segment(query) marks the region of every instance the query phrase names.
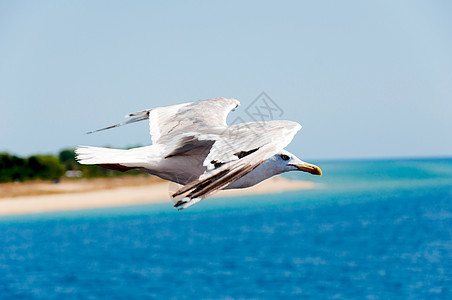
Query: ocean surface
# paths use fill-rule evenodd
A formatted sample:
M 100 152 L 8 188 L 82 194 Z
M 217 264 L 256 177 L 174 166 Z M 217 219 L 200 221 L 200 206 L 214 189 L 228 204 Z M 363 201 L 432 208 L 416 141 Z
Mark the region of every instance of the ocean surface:
M 0 299 L 298 299 L 452 299 L 452 159 L 394 160 L 315 162 L 323 169 L 324 177 L 313 177 L 308 174 L 290 173 L 289 177 L 317 182 L 315 190 L 205 200 L 182 212 L 175 211 L 169 202 L 160 204 L 58 213 L 4 217 L 0 218 Z

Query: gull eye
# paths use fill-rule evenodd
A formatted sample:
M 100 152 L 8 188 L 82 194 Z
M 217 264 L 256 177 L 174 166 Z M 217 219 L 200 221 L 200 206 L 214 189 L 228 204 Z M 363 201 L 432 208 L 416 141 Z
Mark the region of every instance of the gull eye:
M 289 156 L 284 154 L 281 154 L 280 156 L 282 160 L 286 161 L 289 160 Z

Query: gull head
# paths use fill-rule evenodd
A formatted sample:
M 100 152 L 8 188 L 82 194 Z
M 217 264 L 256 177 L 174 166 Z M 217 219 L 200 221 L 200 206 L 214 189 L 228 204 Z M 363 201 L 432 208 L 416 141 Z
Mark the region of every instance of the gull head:
M 315 175 L 322 175 L 322 171 L 318 166 L 305 162 L 301 160 L 293 154 L 285 150 L 282 150 L 269 159 L 269 163 L 271 164 L 273 169 L 279 173 L 291 171 L 301 171 L 309 173 Z

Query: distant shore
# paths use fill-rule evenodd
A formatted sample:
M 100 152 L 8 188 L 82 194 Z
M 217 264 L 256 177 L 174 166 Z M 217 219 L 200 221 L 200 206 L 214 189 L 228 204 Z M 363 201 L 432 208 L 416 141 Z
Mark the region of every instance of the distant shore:
M 177 185 L 151 176 L 126 176 L 128 177 L 89 179 L 91 180 L 66 180 L 59 183 L 40 182 L 0 184 L 0 215 L 12 215 L 38 213 L 74 210 L 124 206 L 167 202 L 171 206 L 170 193 L 177 190 Z M 275 193 L 293 190 L 314 189 L 314 183 L 305 181 L 291 180 L 276 176 L 265 181 L 251 188 L 221 191 L 217 193 L 212 197 L 225 197 L 254 194 Z

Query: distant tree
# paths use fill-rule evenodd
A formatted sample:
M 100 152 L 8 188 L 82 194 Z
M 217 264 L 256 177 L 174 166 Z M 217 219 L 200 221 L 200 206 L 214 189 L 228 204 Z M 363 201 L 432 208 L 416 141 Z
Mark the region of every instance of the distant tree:
M 27 163 L 29 173 L 27 177 L 31 179 L 49 179 L 53 180 L 58 179 L 64 174 L 65 170 L 64 166 L 56 156 L 50 155 L 36 155 L 28 158 Z
M 27 175 L 26 164 L 25 160 L 19 157 L 5 153 L 0 153 L 0 182 L 23 181 Z
M 75 156 L 75 150 L 73 149 L 65 149 L 61 151 L 60 151 L 58 156 L 61 162 L 64 166 L 65 170 L 80 170 L 80 164 L 76 161 Z

